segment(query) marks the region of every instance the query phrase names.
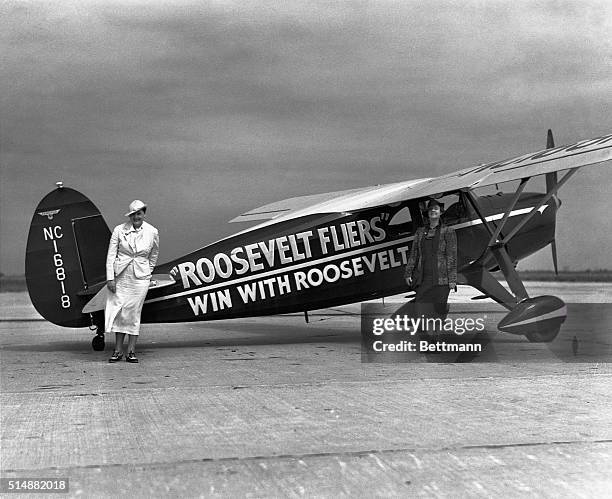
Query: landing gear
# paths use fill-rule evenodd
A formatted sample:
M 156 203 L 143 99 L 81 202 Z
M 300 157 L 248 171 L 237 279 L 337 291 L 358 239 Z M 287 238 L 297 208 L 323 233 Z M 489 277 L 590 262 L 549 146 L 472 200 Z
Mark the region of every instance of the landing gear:
M 553 341 L 559 333 L 561 326 L 565 320 L 567 315 L 567 308 L 564 302 L 558 297 L 545 295 L 526 299 L 517 304 L 498 324 L 498 329 L 501 331 L 516 334 L 525 335 L 530 342 L 537 343 L 544 343 Z
M 104 312 L 98 312 L 96 313 L 90 314 L 91 323 L 90 330 L 96 332 L 96 336 L 92 340 L 92 347 L 94 351 L 103 351 L 105 347 L 104 328 Z
M 544 343 L 551 342 L 555 339 L 558 334 L 560 330 L 560 326 L 558 327 L 547 330 L 541 331 L 536 331 L 528 333 L 525 335 L 528 340 L 533 343 Z

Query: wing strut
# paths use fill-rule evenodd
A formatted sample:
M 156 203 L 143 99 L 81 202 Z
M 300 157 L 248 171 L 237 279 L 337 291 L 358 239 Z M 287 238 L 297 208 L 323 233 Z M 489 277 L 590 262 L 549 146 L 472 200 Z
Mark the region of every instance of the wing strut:
M 498 238 L 506 222 L 519 199 L 521 194 L 530 178 L 531 177 L 527 177 L 522 179 L 520 184 L 515 193 L 500 223 L 497 227 L 494 233 L 491 237 L 486 247 L 490 247 L 498 242 Z
M 467 190 L 465 193 L 466 197 L 469 201 L 472 206 L 481 220 L 484 226 L 488 231 L 491 238 L 494 234 L 494 233 L 484 215 L 477 200 L 471 190 Z M 482 258 L 482 256 L 478 259 Z
M 574 168 L 568 171 L 561 180 L 553 185 L 549 183 L 546 194 L 534 208 L 527 214 L 520 221 L 506 236 L 499 240 L 500 235 L 527 182 L 529 181 L 530 177 L 523 178 L 503 216 L 499 225 L 494 225 L 494 231 L 484 217 L 477 200 L 470 190 L 464 193 L 480 218 L 490 235 L 487 247 L 483 253 L 472 265 L 484 262 L 490 252 L 501 269 L 512 292 L 519 302 L 530 298 L 521 280 L 507 251 L 506 246 L 515 235 L 528 223 L 544 204 L 546 204 L 571 177 L 578 169 Z
M 504 275 L 511 290 L 518 300 L 520 301 L 530 298 L 515 268 L 513 263 L 508 254 L 506 248 L 501 242 L 491 247 L 491 251 Z
M 577 170 L 577 168 L 573 168 L 567 172 L 561 180 L 555 185 L 551 187 L 536 207 L 533 208 L 512 230 L 500 243 L 506 245 L 512 238 L 525 224 L 529 222 L 542 206 L 547 203 Z
M 488 253 L 491 252 L 503 274 L 513 294 L 516 301 L 520 301 L 530 298 L 523 284 L 505 247 L 506 243 L 497 241 L 497 238 L 501 232 L 509 215 L 517 201 L 529 178 L 524 178 L 521 182 L 500 224 L 493 231 L 483 214 L 480 208 L 478 201 L 470 191 L 466 192 L 467 197 L 490 234 L 490 241 L 488 246 L 483 253 L 472 265 L 477 265 L 485 261 Z M 505 304 L 509 301 L 506 293 L 501 302 Z M 500 284 L 499 287 L 504 288 Z

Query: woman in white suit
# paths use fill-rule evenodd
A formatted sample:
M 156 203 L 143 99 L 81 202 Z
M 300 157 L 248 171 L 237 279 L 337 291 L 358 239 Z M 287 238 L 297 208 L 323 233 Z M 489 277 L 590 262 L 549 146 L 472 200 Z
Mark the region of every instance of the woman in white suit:
M 134 200 L 129 207 L 127 215 L 131 221 L 115 226 L 110 241 L 106 263 L 107 285 L 109 291 L 105 309 L 105 329 L 107 333 L 115 332 L 116 336 L 115 350 L 108 362 L 117 362 L 123 358 L 123 344 L 126 333 L 129 337 L 126 361 L 133 363 L 138 362 L 135 352 L 136 341 L 139 334 L 141 312 L 149 286 L 149 282 L 158 257 L 159 247 L 159 236 L 156 228 L 144 221 L 147 207 L 141 200 Z

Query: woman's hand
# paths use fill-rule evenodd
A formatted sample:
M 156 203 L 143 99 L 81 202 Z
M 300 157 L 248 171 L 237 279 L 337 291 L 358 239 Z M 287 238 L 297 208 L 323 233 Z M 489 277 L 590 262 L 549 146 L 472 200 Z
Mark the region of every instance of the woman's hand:
M 107 283 L 107 288 L 113 293 L 117 292 L 116 291 L 116 285 L 114 280 L 108 280 Z
M 412 277 L 407 277 L 406 280 L 407 285 L 410 286 L 411 286 L 413 281 Z

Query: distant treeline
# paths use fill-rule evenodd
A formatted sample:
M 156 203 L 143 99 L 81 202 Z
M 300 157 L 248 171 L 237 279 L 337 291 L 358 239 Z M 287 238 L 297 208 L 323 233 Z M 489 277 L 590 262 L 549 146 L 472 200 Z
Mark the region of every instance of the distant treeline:
M 526 270 L 519 272 L 520 277 L 526 281 L 550 281 L 573 282 L 612 282 L 612 270 L 561 271 L 558 276 L 552 271 Z M 0 276 L 0 292 L 22 292 L 27 290 L 26 285 L 25 276 Z M 503 279 L 501 272 L 494 273 L 498 279 Z
M 612 270 L 597 270 L 575 271 L 561 271 L 558 276 L 552 271 L 546 271 L 530 270 L 528 271 L 519 271 L 519 274 L 522 279 L 526 281 L 552 281 L 575 282 L 612 282 Z
M 0 292 L 13 292 L 26 291 L 26 285 L 25 276 L 0 276 Z

